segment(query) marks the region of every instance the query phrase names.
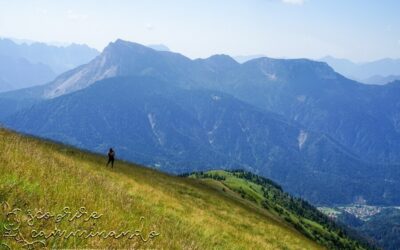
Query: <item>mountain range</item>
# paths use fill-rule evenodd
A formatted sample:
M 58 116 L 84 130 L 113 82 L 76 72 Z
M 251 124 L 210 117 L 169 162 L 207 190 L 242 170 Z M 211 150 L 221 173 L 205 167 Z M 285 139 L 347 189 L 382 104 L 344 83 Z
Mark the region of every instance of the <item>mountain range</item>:
M 362 197 L 371 202 L 380 203 L 397 203 L 398 183 L 384 183 L 388 179 L 398 180 L 398 170 L 364 163 L 341 145 L 327 136 L 315 133 L 298 124 L 289 122 L 284 117 L 256 108 L 233 97 L 216 91 L 204 90 L 187 90 L 175 87 L 171 83 L 145 77 L 127 77 L 125 78 L 110 78 L 96 83 L 89 87 L 79 91 L 43 102 L 7 118 L 4 123 L 14 129 L 27 133 L 41 136 L 98 152 L 105 152 L 110 145 L 117 147 L 121 158 L 153 166 L 167 172 L 178 173 L 211 169 L 217 167 L 227 169 L 243 168 L 276 180 L 291 192 L 302 196 L 313 202 L 325 204 L 340 203 L 350 203 Z M 373 178 L 377 181 L 373 185 L 368 181 Z M 357 188 L 352 190 L 347 187 Z
M 51 68 L 44 64 L 40 63 L 33 63 L 29 61 L 24 58 L 18 58 L 6 56 L 0 54 L 0 92 L 2 92 L 24 88 L 42 84 L 51 81 L 56 75 Z
M 349 78 L 368 84 L 382 85 L 396 80 L 400 80 L 400 59 L 395 59 L 387 58 L 379 60 L 369 62 L 359 63 L 355 63 L 349 60 L 345 59 L 341 59 L 329 56 L 325 57 L 320 59 L 320 60 L 327 63 L 332 67 L 338 72 L 343 75 Z
M 116 146 L 122 158 L 153 166 L 172 173 L 180 173 L 197 170 L 243 168 L 270 178 L 282 184 L 289 192 L 299 195 L 316 204 L 345 204 L 360 200 L 373 204 L 394 204 L 399 202 L 399 163 L 398 102 L 399 82 L 383 86 L 368 86 L 348 79 L 337 73 L 325 63 L 302 59 L 289 60 L 285 59 L 259 58 L 240 64 L 227 55 L 217 55 L 204 59 L 193 60 L 176 53 L 165 51 L 157 51 L 139 44 L 118 40 L 109 45 L 103 52 L 89 63 L 78 67 L 61 75 L 48 84 L 34 88 L 0 94 L 0 103 L 9 103 L 9 109 L 0 111 L 0 118 L 6 126 L 24 132 L 60 141 L 98 152 L 103 152 L 111 145 Z
M 33 63 L 41 63 L 47 65 L 57 74 L 58 74 L 88 62 L 100 53 L 98 51 L 85 45 L 73 44 L 63 47 L 45 44 L 40 42 L 24 43 L 17 44 L 10 39 L 2 38 L 0 41 L 0 54 L 11 57 L 24 58 Z
M 4 92 L 19 89 L 25 88 L 48 83 L 61 73 L 74 68 L 89 61 L 100 53 L 96 50 L 84 45 L 73 44 L 66 47 L 59 47 L 36 42 L 29 43 L 16 43 L 10 39 L 2 38 L 0 41 L 0 92 Z
M 333 71 L 327 64 L 303 59 L 290 60 L 265 58 L 255 59 L 243 64 L 239 64 L 230 57 L 225 55 L 216 55 L 206 59 L 191 60 L 177 53 L 165 52 L 159 52 L 138 44 L 118 40 L 110 45 L 96 58 L 91 63 L 65 73 L 41 89 L 38 98 L 52 98 L 87 87 L 99 80 L 110 77 L 136 75 L 154 77 L 185 89 L 193 89 L 204 88 L 224 92 L 264 110 L 275 112 L 299 123 L 317 132 L 325 133 L 353 151 L 360 157 L 369 161 L 387 164 L 398 163 L 400 146 L 398 112 L 396 108 L 399 84 L 395 82 L 385 87 L 373 86 L 367 86 L 348 79 Z M 387 115 L 381 116 L 382 109 L 386 110 Z

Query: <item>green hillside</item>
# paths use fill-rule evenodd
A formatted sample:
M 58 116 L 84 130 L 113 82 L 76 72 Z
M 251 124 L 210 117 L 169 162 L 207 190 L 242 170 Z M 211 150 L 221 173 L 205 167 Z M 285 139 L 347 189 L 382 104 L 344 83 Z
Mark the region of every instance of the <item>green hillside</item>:
M 290 223 L 273 211 L 262 208 L 233 192 L 216 188 L 217 182 L 170 176 L 144 167 L 117 161 L 115 169 L 105 167 L 104 157 L 50 142 L 24 136 L 0 129 L 0 198 L 1 206 L 0 229 L 0 249 L 43 248 L 87 248 L 196 249 L 322 249 L 325 248 L 300 232 Z M 259 202 L 263 199 L 254 192 L 254 199 Z
M 232 192 L 241 197 L 277 216 L 283 219 L 309 238 L 330 249 L 361 249 L 365 247 L 370 247 L 365 243 L 356 241 L 349 236 L 345 229 L 338 226 L 331 220 L 307 202 L 298 198 L 294 198 L 287 193 L 285 193 L 279 185 L 270 180 L 243 170 L 224 171 L 222 170 L 215 170 L 206 172 L 199 172 L 188 174 L 188 177 L 205 180 L 212 186 L 225 192 Z

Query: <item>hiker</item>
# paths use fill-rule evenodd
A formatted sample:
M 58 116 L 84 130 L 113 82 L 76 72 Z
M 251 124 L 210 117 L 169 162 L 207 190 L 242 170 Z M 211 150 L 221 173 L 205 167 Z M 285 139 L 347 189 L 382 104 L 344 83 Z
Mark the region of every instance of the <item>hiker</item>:
M 115 156 L 115 151 L 111 148 L 110 147 L 108 154 L 108 161 L 106 166 L 108 166 L 111 162 L 111 167 L 113 168 Z

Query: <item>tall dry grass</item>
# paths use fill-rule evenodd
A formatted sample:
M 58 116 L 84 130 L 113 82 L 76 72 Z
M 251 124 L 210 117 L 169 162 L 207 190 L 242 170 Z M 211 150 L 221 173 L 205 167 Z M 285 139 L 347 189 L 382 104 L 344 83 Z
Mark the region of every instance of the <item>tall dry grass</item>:
M 321 248 L 267 212 L 232 198 L 230 194 L 219 191 L 205 182 L 171 176 L 143 167 L 117 161 L 114 170 L 105 166 L 106 158 L 57 144 L 23 136 L 1 129 L 0 134 L 0 201 L 8 203 L 10 207 L 35 212 L 40 210 L 55 213 L 61 212 L 65 206 L 73 212 L 84 206 L 88 212 L 96 211 L 104 215 L 100 219 L 87 222 L 80 220 L 60 223 L 58 227 L 68 231 L 96 229 L 123 231 L 129 229 L 134 230 L 141 227 L 141 216 L 144 223 L 142 234 L 147 236 L 152 230 L 160 234 L 146 242 L 136 238 L 104 239 L 96 237 L 84 239 L 78 237 L 64 238 L 49 238 L 45 243 L 45 248 L 160 249 L 316 249 Z M 33 228 L 50 232 L 54 229 L 55 223 L 48 221 L 37 221 Z M 12 238 L 1 237 L 0 242 L 5 243 L 14 249 L 18 249 L 22 246 Z M 0 221 L 0 234 L 4 234 L 5 214 L 3 210 Z M 19 230 L 28 237 L 33 227 L 25 226 Z

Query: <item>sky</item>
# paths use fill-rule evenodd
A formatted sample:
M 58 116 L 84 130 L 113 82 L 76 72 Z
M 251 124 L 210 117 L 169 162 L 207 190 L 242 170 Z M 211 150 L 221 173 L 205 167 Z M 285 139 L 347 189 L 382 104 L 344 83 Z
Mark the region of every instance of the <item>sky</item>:
M 0 0 L 0 37 L 7 37 L 45 42 L 77 43 L 86 44 L 101 51 L 110 42 L 118 38 L 143 44 L 164 44 L 172 50 L 193 58 L 204 58 L 214 54 L 227 54 L 232 56 L 247 55 L 263 55 L 279 58 L 308 58 L 317 59 L 327 55 L 349 59 L 355 62 L 371 61 L 383 58 L 400 58 L 400 1 L 396 0 L 200 0 L 59 0 Z

